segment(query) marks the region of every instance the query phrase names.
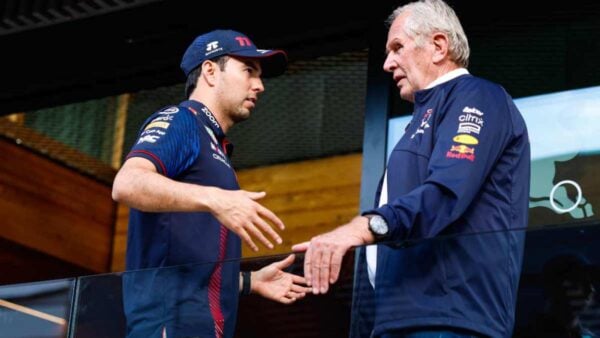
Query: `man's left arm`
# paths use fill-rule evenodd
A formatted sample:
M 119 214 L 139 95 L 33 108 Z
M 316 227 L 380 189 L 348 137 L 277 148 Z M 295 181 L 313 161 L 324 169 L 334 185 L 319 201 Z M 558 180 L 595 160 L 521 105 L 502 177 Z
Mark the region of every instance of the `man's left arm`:
M 304 277 L 283 271 L 295 261 L 295 255 L 291 254 L 284 259 L 273 263 L 264 267 L 260 270 L 248 272 L 240 272 L 240 278 L 239 289 L 241 293 L 248 287 L 247 293 L 251 293 L 260 295 L 265 298 L 285 304 L 291 304 L 297 300 L 305 297 L 306 293 L 310 292 L 311 288 L 306 286 L 306 281 Z

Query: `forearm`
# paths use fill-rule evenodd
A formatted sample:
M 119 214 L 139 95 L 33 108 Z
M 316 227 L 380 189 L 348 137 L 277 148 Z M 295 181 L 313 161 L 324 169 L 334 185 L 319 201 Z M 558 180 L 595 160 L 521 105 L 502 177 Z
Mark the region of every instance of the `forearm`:
M 210 211 L 210 202 L 212 190 L 218 190 L 217 188 L 179 182 L 173 180 L 155 172 L 137 168 L 133 168 L 120 171 L 115 178 L 113 188 L 113 199 L 134 208 L 141 210 L 150 212 L 173 211 Z

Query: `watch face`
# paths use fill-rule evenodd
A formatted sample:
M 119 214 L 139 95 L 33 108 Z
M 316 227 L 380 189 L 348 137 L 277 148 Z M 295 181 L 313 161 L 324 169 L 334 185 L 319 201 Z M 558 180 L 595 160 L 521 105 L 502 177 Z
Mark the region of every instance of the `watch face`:
M 374 234 L 382 236 L 387 234 L 388 232 L 388 227 L 386 221 L 382 217 L 378 215 L 375 215 L 370 217 L 369 222 L 369 227 Z

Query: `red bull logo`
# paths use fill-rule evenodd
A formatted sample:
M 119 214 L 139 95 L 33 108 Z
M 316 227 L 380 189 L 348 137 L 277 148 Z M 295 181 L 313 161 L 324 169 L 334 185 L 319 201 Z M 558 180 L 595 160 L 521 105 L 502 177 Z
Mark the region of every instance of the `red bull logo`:
M 450 150 L 452 152 L 456 152 L 462 154 L 474 154 L 474 148 L 466 146 L 467 145 L 461 145 L 455 146 L 453 145 Z
M 476 159 L 474 154 L 475 150 L 473 147 L 469 147 L 463 144 L 459 145 L 452 145 L 449 151 L 447 152 L 446 157 L 449 158 L 462 159 L 466 159 L 472 162 Z

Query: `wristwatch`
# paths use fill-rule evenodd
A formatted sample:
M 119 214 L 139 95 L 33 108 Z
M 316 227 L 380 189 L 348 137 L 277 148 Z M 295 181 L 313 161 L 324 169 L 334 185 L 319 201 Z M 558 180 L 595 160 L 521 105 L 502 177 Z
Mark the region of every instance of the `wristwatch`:
M 369 229 L 374 236 L 376 240 L 381 240 L 386 238 L 389 233 L 389 228 L 387 223 L 385 219 L 381 216 L 377 214 L 368 214 L 363 216 L 368 217 L 368 223 Z

